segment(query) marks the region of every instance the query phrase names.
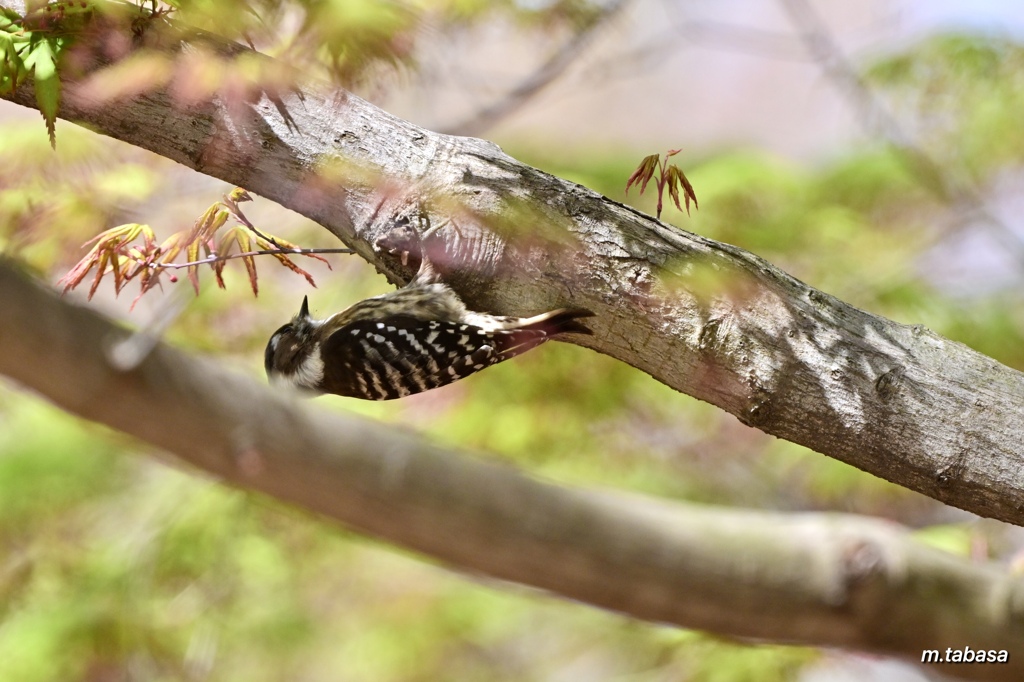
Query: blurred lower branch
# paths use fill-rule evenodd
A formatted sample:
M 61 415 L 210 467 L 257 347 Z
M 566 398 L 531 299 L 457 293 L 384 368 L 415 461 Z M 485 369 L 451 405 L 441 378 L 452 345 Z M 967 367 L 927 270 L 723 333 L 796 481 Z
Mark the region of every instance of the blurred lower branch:
M 920 545 L 894 524 L 840 514 L 787 514 L 712 509 L 608 492 L 565 488 L 540 482 L 510 467 L 435 447 L 420 437 L 343 413 L 322 411 L 228 371 L 211 360 L 189 357 L 161 343 L 131 371 L 119 371 L 109 359 L 109 349 L 130 333 L 86 309 L 68 303 L 19 272 L 13 262 L 0 260 L 0 372 L 71 412 L 134 435 L 235 486 L 259 491 L 324 515 L 360 531 L 446 562 L 454 568 L 538 587 L 569 598 L 649 620 L 705 629 L 736 637 L 847 648 L 920 660 L 922 649 L 971 648 L 1013 650 L 1024 638 L 1024 581 L 991 564 L 979 564 Z M 1012 655 L 1008 664 L 942 668 L 970 679 L 1019 680 L 1024 660 Z

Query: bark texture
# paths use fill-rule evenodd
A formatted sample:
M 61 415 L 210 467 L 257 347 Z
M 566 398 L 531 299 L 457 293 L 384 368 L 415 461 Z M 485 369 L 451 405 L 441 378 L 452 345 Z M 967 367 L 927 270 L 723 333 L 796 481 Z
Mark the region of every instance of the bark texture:
M 132 334 L 86 309 L 69 305 L 0 259 L 0 372 L 35 390 L 67 410 L 141 438 L 234 485 L 256 490 L 334 518 L 357 530 L 430 555 L 460 569 L 542 588 L 566 597 L 649 620 L 706 629 L 738 637 L 857 649 L 919 661 L 922 649 L 970 648 L 1010 651 L 1009 663 L 941 667 L 969 679 L 1019 680 L 1024 670 L 1019 648 L 1024 639 L 1024 580 L 997 566 L 973 563 L 916 543 L 896 524 L 837 514 L 787 514 L 717 510 L 595 490 L 567 489 L 537 481 L 507 466 L 445 451 L 392 427 L 336 412 L 328 413 L 224 369 L 217 362 L 190 358 L 160 343 L 134 370 L 120 371 L 111 360 L 113 348 Z

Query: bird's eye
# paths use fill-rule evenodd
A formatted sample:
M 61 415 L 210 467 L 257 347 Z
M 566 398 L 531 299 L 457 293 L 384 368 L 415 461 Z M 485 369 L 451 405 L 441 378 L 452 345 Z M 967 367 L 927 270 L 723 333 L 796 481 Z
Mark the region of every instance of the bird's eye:
M 291 325 L 284 325 L 272 335 L 267 345 L 265 352 L 265 368 L 268 375 L 272 374 L 275 368 L 275 357 L 283 336 L 292 333 L 293 329 Z

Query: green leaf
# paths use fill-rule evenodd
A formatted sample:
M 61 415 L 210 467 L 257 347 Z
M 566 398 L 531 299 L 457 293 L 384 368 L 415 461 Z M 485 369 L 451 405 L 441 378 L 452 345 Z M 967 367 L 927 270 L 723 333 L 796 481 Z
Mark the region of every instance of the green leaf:
M 19 13 L 8 7 L 0 7 L 0 30 L 7 31 L 12 31 L 20 29 L 19 23 L 22 19 Z
M 19 52 L 16 38 L 8 33 L 0 30 L 0 95 L 12 93 L 27 73 Z
M 51 144 L 55 149 L 55 123 L 60 97 L 60 82 L 57 74 L 56 57 L 56 42 L 45 38 L 33 43 L 28 55 L 25 60 L 25 66 L 32 70 L 37 104 L 45 121 Z

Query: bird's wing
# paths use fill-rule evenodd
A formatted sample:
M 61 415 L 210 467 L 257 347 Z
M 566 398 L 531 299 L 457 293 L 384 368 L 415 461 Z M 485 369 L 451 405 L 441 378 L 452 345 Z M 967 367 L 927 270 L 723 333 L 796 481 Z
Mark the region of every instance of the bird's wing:
M 441 321 L 425 321 L 406 316 L 392 316 L 377 320 L 360 320 L 341 326 L 324 341 L 321 350 L 326 365 L 322 388 L 327 392 L 370 400 L 394 399 L 446 385 L 532 348 L 549 338 L 548 330 L 538 328 L 486 331 L 473 325 Z

